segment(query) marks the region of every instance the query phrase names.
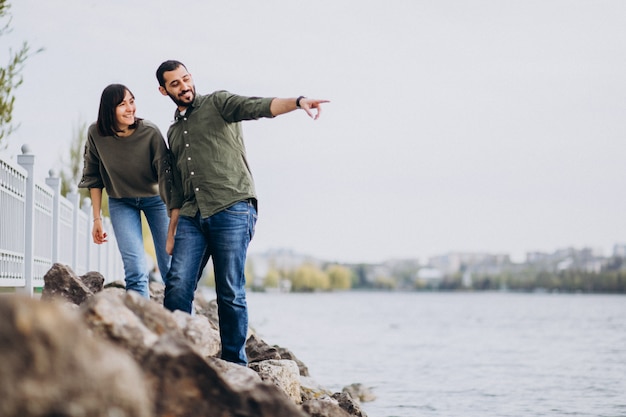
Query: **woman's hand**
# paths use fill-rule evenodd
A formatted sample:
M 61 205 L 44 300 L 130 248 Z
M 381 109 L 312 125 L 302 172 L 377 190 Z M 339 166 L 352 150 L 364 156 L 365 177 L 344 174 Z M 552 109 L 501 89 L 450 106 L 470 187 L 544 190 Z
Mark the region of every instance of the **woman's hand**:
M 99 244 L 103 244 L 101 243 L 107 242 L 107 233 L 103 231 L 102 220 L 101 218 L 96 218 L 94 222 L 92 230 L 92 235 L 94 243 Z

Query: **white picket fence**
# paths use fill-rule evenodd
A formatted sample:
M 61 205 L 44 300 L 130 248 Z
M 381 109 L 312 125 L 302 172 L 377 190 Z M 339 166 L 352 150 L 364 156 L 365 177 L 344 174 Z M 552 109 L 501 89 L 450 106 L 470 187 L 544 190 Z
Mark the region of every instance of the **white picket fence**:
M 35 156 L 29 153 L 27 146 L 22 146 L 22 154 L 17 157 L 18 166 L 0 158 L 0 287 L 14 288 L 16 292 L 33 295 L 37 288 L 42 288 L 44 284 L 43 278 L 54 262 L 69 265 L 77 275 L 82 275 L 89 271 L 98 271 L 104 276 L 106 281 L 123 280 L 124 275 L 122 262 L 109 219 L 105 218 L 104 226 L 109 235 L 107 243 L 100 245 L 94 244 L 91 237 L 92 219 L 90 200 L 86 199 L 81 210 L 79 194 L 75 191 L 69 193 L 66 198 L 61 195 L 61 180 L 52 173 L 45 180 L 45 185 L 34 180 Z

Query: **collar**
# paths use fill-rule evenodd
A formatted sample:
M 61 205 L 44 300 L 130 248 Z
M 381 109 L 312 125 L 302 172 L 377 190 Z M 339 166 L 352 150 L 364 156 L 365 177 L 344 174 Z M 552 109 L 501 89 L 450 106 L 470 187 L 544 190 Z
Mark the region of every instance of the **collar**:
M 189 117 L 194 108 L 198 107 L 199 101 L 200 96 L 196 93 L 196 95 L 192 103 L 188 106 L 186 111 L 184 115 L 182 115 L 178 109 L 179 108 L 176 109 L 175 114 L 175 120 L 177 121 L 183 118 L 184 117 Z

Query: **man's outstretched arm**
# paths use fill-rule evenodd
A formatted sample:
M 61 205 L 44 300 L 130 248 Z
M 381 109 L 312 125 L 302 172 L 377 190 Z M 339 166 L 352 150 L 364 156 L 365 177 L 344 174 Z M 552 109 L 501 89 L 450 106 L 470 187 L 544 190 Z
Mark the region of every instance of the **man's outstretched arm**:
M 273 116 L 277 116 L 283 114 L 302 108 L 309 116 L 315 120 L 319 118 L 321 111 L 321 104 L 330 102 L 327 100 L 311 99 L 303 97 L 299 98 L 299 107 L 295 104 L 298 100 L 297 98 L 274 98 L 271 103 L 270 110 Z M 313 109 L 317 109 L 317 112 L 314 113 Z

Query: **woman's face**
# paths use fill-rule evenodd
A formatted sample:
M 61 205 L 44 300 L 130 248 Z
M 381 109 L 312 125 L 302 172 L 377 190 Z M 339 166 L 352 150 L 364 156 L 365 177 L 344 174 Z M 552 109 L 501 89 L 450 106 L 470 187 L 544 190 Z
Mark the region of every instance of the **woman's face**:
M 126 90 L 124 99 L 115 109 L 116 120 L 119 128 L 123 130 L 127 129 L 131 125 L 135 123 L 135 113 L 136 109 L 135 100 L 128 90 Z

